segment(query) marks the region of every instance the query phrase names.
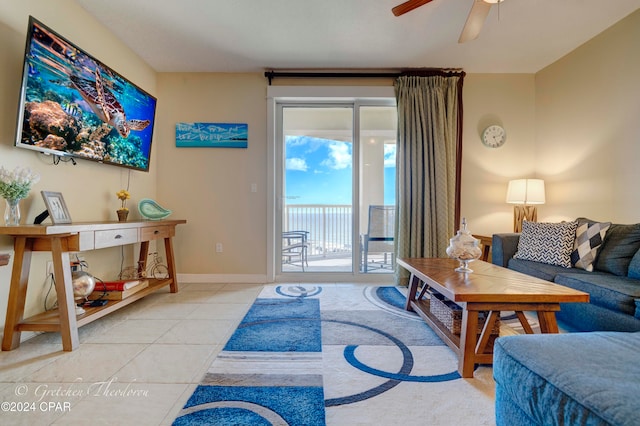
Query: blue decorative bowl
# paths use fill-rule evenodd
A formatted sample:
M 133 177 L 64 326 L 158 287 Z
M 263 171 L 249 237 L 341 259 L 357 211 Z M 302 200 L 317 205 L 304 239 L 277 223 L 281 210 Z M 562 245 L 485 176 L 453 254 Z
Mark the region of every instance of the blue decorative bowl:
M 172 212 L 172 211 L 164 208 L 157 203 L 153 200 L 149 199 L 141 199 L 138 204 L 138 210 L 142 217 L 151 220 L 160 220 L 165 218 L 169 216 Z

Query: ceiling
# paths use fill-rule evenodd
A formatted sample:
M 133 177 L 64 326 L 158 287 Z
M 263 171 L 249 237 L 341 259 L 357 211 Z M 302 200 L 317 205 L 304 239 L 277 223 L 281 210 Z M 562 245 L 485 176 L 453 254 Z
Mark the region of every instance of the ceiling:
M 158 72 L 261 72 L 268 69 L 287 70 L 314 69 L 334 70 L 357 69 L 385 70 L 402 68 L 455 67 L 473 73 L 534 73 L 560 58 L 640 7 L 640 0 L 508 0 L 493 6 L 477 40 L 462 44 L 457 41 L 474 0 L 436 0 L 400 17 L 393 16 L 390 9 L 404 0 L 75 0 Z

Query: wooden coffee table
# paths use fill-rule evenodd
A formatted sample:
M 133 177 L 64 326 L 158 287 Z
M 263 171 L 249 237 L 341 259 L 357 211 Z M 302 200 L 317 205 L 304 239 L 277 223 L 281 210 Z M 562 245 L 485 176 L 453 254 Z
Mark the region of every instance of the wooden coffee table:
M 459 357 L 458 370 L 461 376 L 467 378 L 472 378 L 476 364 L 492 364 L 493 358 L 492 344 L 490 344 L 491 331 L 499 317 L 501 311 L 515 311 L 526 333 L 532 334 L 533 330 L 527 320 L 524 311 L 533 311 L 537 312 L 541 333 L 558 333 L 558 328 L 554 312 L 560 310 L 560 303 L 577 302 L 589 302 L 589 294 L 575 290 L 479 260 L 469 264 L 474 273 L 460 273 L 453 270 L 460 265 L 455 259 L 437 258 L 398 258 L 397 263 L 411 273 L 407 296 L 406 309 L 415 311 Z M 429 287 L 462 308 L 461 332 L 459 336 L 449 331 L 429 310 L 429 300 L 423 296 Z M 488 312 L 480 337 L 477 332 L 480 311 Z

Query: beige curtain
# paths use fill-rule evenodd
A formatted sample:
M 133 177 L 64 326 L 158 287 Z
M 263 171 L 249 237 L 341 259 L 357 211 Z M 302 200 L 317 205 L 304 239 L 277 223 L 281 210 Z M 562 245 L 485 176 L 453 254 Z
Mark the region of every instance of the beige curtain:
M 462 103 L 462 83 L 465 73 L 440 71 L 428 76 L 401 76 L 394 82 L 398 112 L 397 176 L 396 185 L 396 256 L 400 258 L 421 257 L 445 257 L 449 240 L 454 234 L 459 221 Z M 408 280 L 408 273 L 402 268 L 397 268 L 396 282 L 404 286 Z

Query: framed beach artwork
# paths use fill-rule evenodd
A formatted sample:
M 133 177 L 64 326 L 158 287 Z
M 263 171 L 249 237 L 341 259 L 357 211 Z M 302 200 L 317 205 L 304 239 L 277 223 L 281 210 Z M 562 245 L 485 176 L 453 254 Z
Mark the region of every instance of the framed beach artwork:
M 244 123 L 176 123 L 176 147 L 212 147 L 235 148 L 247 148 L 248 142 L 248 124 Z

